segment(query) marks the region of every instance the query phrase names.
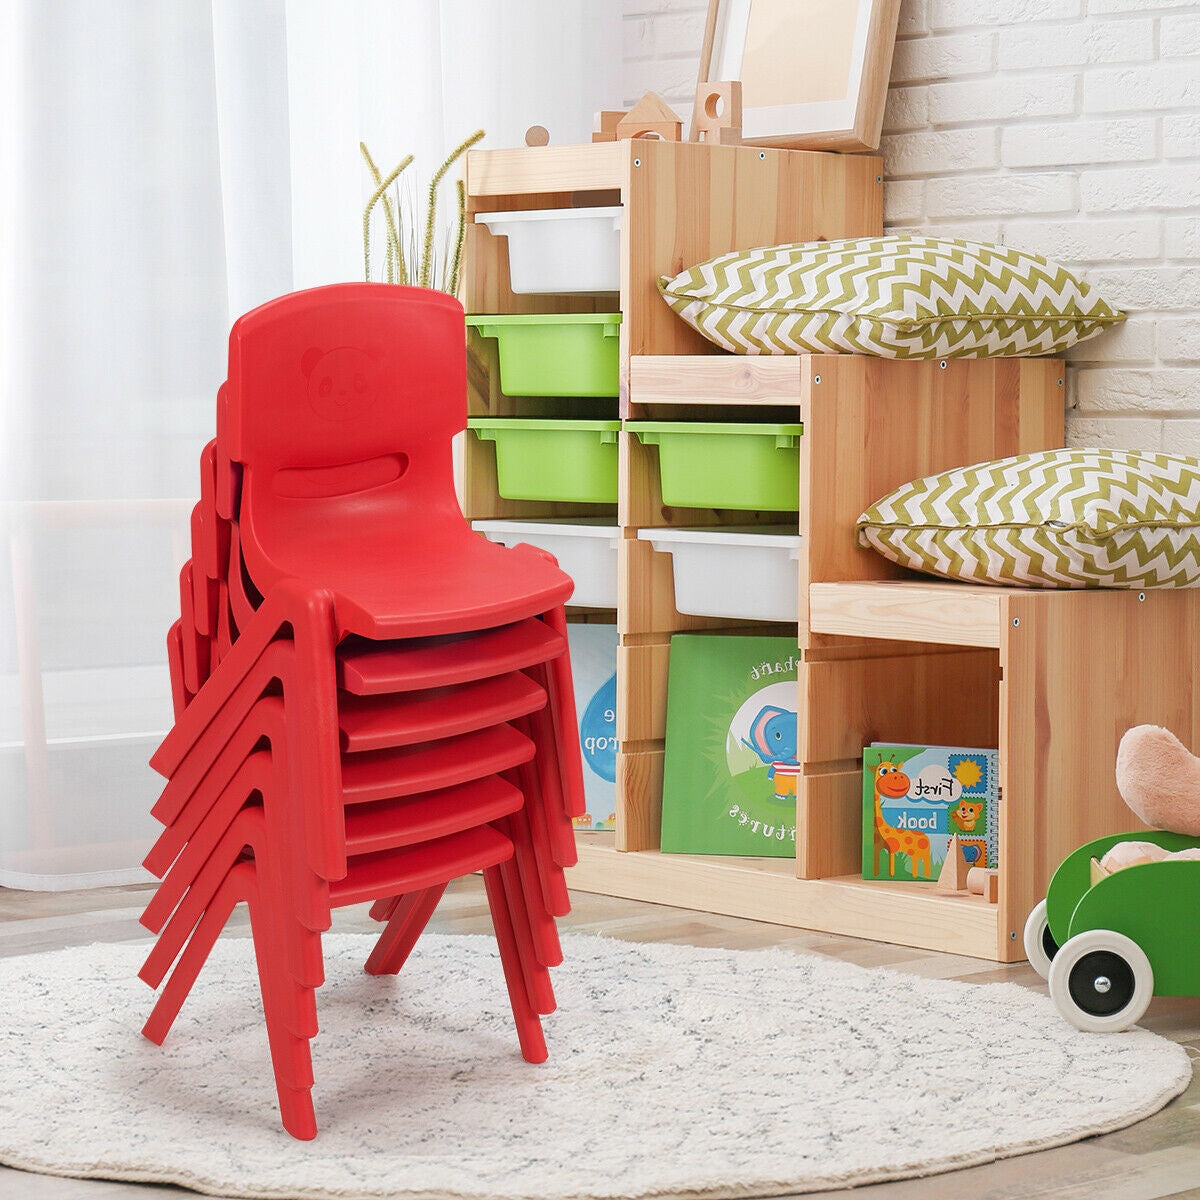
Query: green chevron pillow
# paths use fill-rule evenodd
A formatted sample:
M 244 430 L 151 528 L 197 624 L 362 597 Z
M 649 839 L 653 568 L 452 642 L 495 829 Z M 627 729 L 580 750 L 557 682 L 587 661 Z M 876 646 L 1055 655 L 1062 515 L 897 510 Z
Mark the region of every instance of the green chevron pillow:
M 1116 588 L 1186 587 L 1200 585 L 1200 459 L 1174 455 L 1097 449 L 1062 449 L 1022 455 L 952 470 L 908 483 L 881 499 L 858 518 L 857 540 L 904 567 L 956 580 L 1053 588 L 1111 587 Z
M 900 359 L 1045 355 L 1062 350 L 1125 318 L 1063 268 L 1044 259 L 1002 246 L 922 236 L 890 236 L 783 245 L 725 254 L 659 282 L 660 293 L 673 310 L 708 339 L 727 350 L 741 354 L 853 353 Z

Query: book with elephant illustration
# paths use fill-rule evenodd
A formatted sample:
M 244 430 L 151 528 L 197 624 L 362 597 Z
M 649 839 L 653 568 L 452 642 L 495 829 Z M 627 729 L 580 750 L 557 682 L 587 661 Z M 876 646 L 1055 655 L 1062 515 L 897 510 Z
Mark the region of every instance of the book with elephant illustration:
M 862 871 L 864 879 L 936 881 L 947 854 L 951 838 L 956 836 L 968 866 L 998 867 L 998 750 L 963 747 L 934 747 L 875 743 L 863 750 L 863 840 Z
M 679 634 L 670 639 L 661 847 L 664 852 L 789 857 L 795 856 L 797 745 L 797 646 L 794 638 Z

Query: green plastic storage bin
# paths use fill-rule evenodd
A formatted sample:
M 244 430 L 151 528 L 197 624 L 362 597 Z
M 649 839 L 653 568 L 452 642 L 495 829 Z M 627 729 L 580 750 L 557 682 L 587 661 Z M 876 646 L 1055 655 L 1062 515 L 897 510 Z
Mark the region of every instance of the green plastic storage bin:
M 799 502 L 799 440 L 804 428 L 799 424 L 705 423 L 630 421 L 625 427 L 644 444 L 659 446 L 661 489 L 664 502 L 670 506 L 764 511 L 798 511 Z
M 498 490 L 504 498 L 536 500 L 616 504 L 618 488 L 618 420 L 572 420 L 476 417 L 468 419 L 468 427 L 481 439 L 496 442 Z
M 619 340 L 620 314 L 573 313 L 565 314 L 468 315 L 465 322 L 479 331 L 482 336 L 497 338 L 502 391 L 508 396 L 613 397 L 619 395 Z

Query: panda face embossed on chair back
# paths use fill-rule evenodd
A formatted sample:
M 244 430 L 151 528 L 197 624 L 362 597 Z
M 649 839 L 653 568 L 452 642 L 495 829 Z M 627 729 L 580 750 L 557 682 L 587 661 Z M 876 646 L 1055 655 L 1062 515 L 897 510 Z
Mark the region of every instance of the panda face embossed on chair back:
M 228 441 L 231 456 L 262 477 L 284 472 L 336 469 L 341 483 L 333 490 L 354 490 L 354 466 L 362 464 L 365 486 L 377 486 L 400 466 L 429 459 L 448 469 L 451 437 L 466 426 L 466 361 L 463 310 L 455 299 L 434 290 L 364 283 L 332 285 L 286 295 L 254 310 L 237 321 L 230 336 L 228 386 L 230 395 Z M 284 493 L 310 492 L 309 485 L 292 478 Z M 317 478 L 311 481 L 312 492 L 329 494 Z

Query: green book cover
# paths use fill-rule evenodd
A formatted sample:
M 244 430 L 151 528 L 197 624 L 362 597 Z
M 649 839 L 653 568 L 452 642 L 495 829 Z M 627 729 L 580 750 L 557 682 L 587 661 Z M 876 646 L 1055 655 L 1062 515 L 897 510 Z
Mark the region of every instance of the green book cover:
M 791 857 L 795 855 L 797 707 L 797 645 L 792 638 L 677 635 L 670 640 L 661 848 L 665 852 Z
M 951 837 L 957 836 L 969 866 L 998 867 L 998 755 L 995 749 L 875 744 L 863 750 L 863 877 L 867 879 L 936 881 L 945 861 Z

